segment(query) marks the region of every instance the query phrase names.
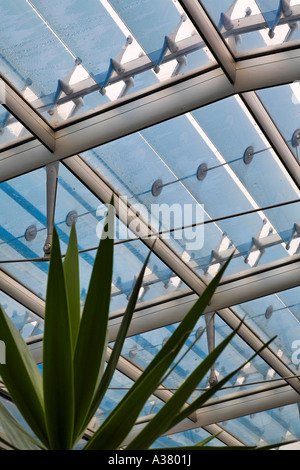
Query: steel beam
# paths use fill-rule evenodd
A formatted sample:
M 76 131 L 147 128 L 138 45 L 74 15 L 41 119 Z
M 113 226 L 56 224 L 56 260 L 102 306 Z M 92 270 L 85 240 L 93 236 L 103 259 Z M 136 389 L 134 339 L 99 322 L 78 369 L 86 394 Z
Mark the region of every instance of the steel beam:
M 39 114 L 35 112 L 33 108 L 10 86 L 2 79 L 0 79 L 0 85 L 1 101 L 3 105 L 10 113 L 14 115 L 17 120 L 51 152 L 54 152 L 55 148 L 55 134 L 53 130 Z
M 80 121 L 71 119 L 68 125 L 55 131 L 56 147 L 53 153 L 37 141 L 29 142 L 1 152 L 0 157 L 0 182 L 44 166 L 56 160 L 60 160 L 106 143 L 193 110 L 238 93 L 244 93 L 254 89 L 284 84 L 298 80 L 300 71 L 300 49 L 285 51 L 260 58 L 246 59 L 238 62 L 235 85 L 231 83 L 220 67 L 204 72 L 198 70 L 198 75 L 193 72 L 188 73 L 179 78 L 172 78 L 163 83 L 147 88 L 147 94 L 136 93 L 120 99 L 117 104 L 107 104 L 96 114 L 89 113 L 81 116 Z
M 204 40 L 210 50 L 220 65 L 222 69 L 231 83 L 234 84 L 236 79 L 236 70 L 235 59 L 223 41 L 222 41 L 218 32 L 200 3 L 195 0 L 178 0 L 187 13 L 197 29 L 200 35 Z

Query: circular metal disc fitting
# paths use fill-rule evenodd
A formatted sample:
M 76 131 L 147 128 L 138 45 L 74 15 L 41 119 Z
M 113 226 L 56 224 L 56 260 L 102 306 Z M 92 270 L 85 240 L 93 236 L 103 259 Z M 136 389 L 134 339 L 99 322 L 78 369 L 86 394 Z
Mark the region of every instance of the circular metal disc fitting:
M 37 233 L 37 229 L 35 225 L 32 225 L 28 227 L 25 232 L 25 237 L 26 241 L 33 241 L 36 237 Z
M 197 179 L 200 181 L 204 180 L 207 175 L 208 168 L 205 162 L 198 167 L 197 174 Z
M 163 186 L 163 183 L 161 179 L 158 179 L 153 183 L 151 192 L 154 197 L 158 197 L 161 194 Z
M 293 147 L 298 147 L 300 144 L 300 129 L 297 129 L 294 133 L 292 137 L 292 143 Z
M 251 146 L 249 146 L 245 151 L 243 158 L 244 163 L 248 165 L 249 164 L 252 162 L 254 155 L 254 148 Z
M 266 310 L 265 314 L 265 318 L 267 319 L 271 318 L 273 311 L 273 307 L 271 304 Z
M 66 219 L 66 225 L 69 227 L 71 227 L 74 221 L 76 223 L 78 217 L 78 213 L 74 210 L 68 213 Z

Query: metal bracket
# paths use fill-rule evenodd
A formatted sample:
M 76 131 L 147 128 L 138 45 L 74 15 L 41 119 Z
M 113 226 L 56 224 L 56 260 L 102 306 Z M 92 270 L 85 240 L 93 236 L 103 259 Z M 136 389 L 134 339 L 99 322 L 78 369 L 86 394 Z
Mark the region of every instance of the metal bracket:
M 67 76 L 63 79 L 59 80 L 54 102 L 56 103 L 61 93 L 65 93 L 66 96 L 70 95 L 73 91 L 72 87 L 70 86 L 70 82 L 73 74 L 78 66 L 82 63 L 81 59 L 77 58 L 73 67 Z
M 281 0 L 281 9 L 284 16 L 287 17 L 291 16 L 293 13 L 293 11 L 290 4 L 291 2 L 291 0 Z
M 273 232 L 272 228 L 271 227 L 268 234 L 266 237 L 262 237 L 262 234 L 265 224 L 266 226 L 267 220 L 265 219 L 264 218 L 262 226 L 259 232 L 256 236 L 252 238 L 252 245 L 248 254 L 245 259 L 245 263 L 248 263 L 249 261 L 250 254 L 254 251 L 258 250 L 259 251 L 259 255 L 254 265 L 255 266 L 257 266 L 261 258 L 265 252 L 266 247 L 278 244 L 278 236 L 276 235 L 272 239 L 270 236 Z
M 207 174 L 208 168 L 206 163 L 202 163 L 198 168 L 197 173 L 197 178 L 199 181 L 203 181 L 206 178 Z
M 76 223 L 78 218 L 78 214 L 77 211 L 73 210 L 69 212 L 66 217 L 66 224 L 68 227 L 72 227 L 73 223 Z
M 7 110 L 4 114 L 4 116 L 0 124 L 0 136 L 4 134 L 5 130 L 6 127 L 9 122 L 11 115 Z
M 286 249 L 289 250 L 291 245 L 291 242 L 295 239 L 300 237 L 300 221 L 298 221 L 298 222 L 294 224 L 292 237 L 291 237 L 290 241 L 286 244 Z
M 300 129 L 298 129 L 293 133 L 292 140 L 292 146 L 295 147 L 299 147 L 300 143 Z
M 270 29 L 268 34 L 271 39 L 275 36 L 275 29 L 277 26 L 282 15 L 282 13 L 284 17 L 288 17 L 292 16 L 293 11 L 290 5 L 290 0 L 281 0 L 280 5 L 278 10 L 276 19 L 274 24 Z
M 208 349 L 209 355 L 215 348 L 215 314 L 213 313 L 207 313 L 206 315 L 205 313 L 206 330 Z M 209 381 L 209 386 L 211 387 L 218 383 L 218 381 L 215 369 L 215 365 L 213 364 L 210 370 L 210 373 L 208 381 Z
M 172 53 L 176 53 L 179 52 L 179 47 L 176 41 L 176 37 L 181 26 L 187 20 L 187 16 L 182 13 L 181 18 L 179 23 L 173 32 L 165 37 L 163 47 L 159 59 L 154 68 L 155 73 L 158 73 L 160 70 L 160 66 L 168 50 Z M 177 65 L 172 75 L 173 76 L 178 75 L 183 68 L 187 65 L 187 59 L 186 55 L 182 54 L 182 55 L 176 58 L 178 64 Z
M 109 83 L 111 77 L 114 72 L 118 75 L 122 75 L 126 71 L 125 67 L 121 62 L 124 55 L 129 45 L 131 45 L 134 39 L 130 36 L 128 36 L 125 44 L 119 54 L 115 57 L 110 60 L 110 64 L 104 81 L 101 85 L 100 91 L 103 96 L 106 92 L 106 87 Z M 122 91 L 119 97 L 125 96 L 130 89 L 135 85 L 133 76 L 129 76 L 131 77 L 124 78 L 125 86 Z
M 151 190 L 151 192 L 154 197 L 158 197 L 161 194 L 163 186 L 163 183 L 161 179 L 157 179 L 153 184 Z
M 47 187 L 47 237 L 43 248 L 45 256 L 49 256 L 51 251 L 54 224 L 55 208 L 56 204 L 57 186 L 58 181 L 59 161 L 48 164 L 46 167 Z

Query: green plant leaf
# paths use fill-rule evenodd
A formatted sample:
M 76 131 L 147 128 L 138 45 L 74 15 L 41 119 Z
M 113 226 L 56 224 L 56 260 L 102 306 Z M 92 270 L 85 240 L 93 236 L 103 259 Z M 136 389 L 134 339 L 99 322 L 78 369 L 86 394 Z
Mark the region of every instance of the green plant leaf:
M 148 396 L 156 389 L 160 382 L 163 371 L 169 366 L 173 359 L 179 352 L 183 344 L 178 344 L 173 351 L 163 357 L 160 363 L 156 363 L 147 374 L 143 374 L 135 383 L 131 389 L 111 413 L 85 447 L 86 450 L 110 450 L 117 449 L 122 443 L 124 439 L 132 428 Z
M 3 429 L 8 439 L 7 444 L 10 445 L 19 450 L 38 450 L 45 447 L 40 443 L 24 429 L 12 415 L 0 400 L 0 422 Z
M 101 381 L 96 390 L 95 394 L 89 413 L 88 417 L 81 431 L 81 435 L 85 429 L 99 406 L 105 394 L 110 383 L 116 368 L 126 337 L 135 309 L 136 304 L 146 268 L 151 254 L 151 251 L 147 257 L 140 273 L 136 281 L 126 309 L 119 329 L 112 353 L 109 361 Z
M 173 427 L 195 411 L 200 409 L 201 406 L 208 401 L 208 399 L 212 397 L 219 390 L 235 375 L 247 364 L 263 351 L 268 345 L 274 341 L 275 337 L 266 343 L 246 361 L 240 366 L 230 373 L 216 384 L 212 387 L 211 387 L 206 391 L 201 394 L 197 399 L 175 416 L 173 420 L 170 424 L 169 429 Z M 232 333 L 233 335 L 237 332 L 239 328 Z
M 87 295 L 82 315 L 76 346 L 74 357 L 74 376 L 75 398 L 75 416 L 74 441 L 80 436 L 83 424 L 86 422 L 94 395 L 98 380 L 100 367 L 103 362 L 103 358 L 106 354 L 106 336 L 107 332 L 113 267 L 113 246 L 114 241 L 112 237 L 114 212 L 112 204 L 110 204 L 104 227 L 102 238 L 97 252 Z M 107 227 L 110 232 L 110 236 L 105 236 Z
M 187 314 L 175 331 L 138 379 L 133 386 L 113 412 L 109 416 L 87 445 L 85 449 L 106 449 L 108 445 L 110 449 L 116 449 L 123 441 L 132 427 L 138 415 L 147 399 L 156 388 L 158 384 L 157 376 L 160 381 L 180 350 L 196 323 L 198 319 L 208 305 L 221 278 L 230 261 L 231 257 L 224 265 L 207 287 L 201 296 Z
M 141 431 L 126 448 L 126 450 L 131 450 L 146 449 L 150 447 L 153 442 L 170 428 L 174 418 L 176 415 L 186 403 L 193 391 L 205 376 L 222 352 L 230 342 L 236 333 L 237 332 L 233 332 L 219 344 L 199 365 L 187 378 L 173 395 Z
M 0 306 L 0 338 L 5 343 L 6 353 L 6 364 L 0 364 L 0 375 L 7 388 L 12 399 L 27 422 L 37 437 L 47 446 L 48 441 L 45 423 L 43 397 L 42 377 L 38 368 L 25 342 L 16 327 Z
M 80 285 L 78 249 L 77 237 L 76 233 L 75 224 L 74 222 L 71 229 L 67 252 L 63 263 L 63 267 L 65 278 L 65 283 L 67 295 L 69 310 L 70 323 L 73 354 L 75 349 L 80 323 Z
M 46 423 L 50 448 L 58 450 L 71 448 L 73 441 L 74 405 L 73 372 L 71 333 L 66 288 L 58 236 L 56 230 L 54 229 L 48 277 L 46 300 L 44 333 L 43 348 L 43 381 Z

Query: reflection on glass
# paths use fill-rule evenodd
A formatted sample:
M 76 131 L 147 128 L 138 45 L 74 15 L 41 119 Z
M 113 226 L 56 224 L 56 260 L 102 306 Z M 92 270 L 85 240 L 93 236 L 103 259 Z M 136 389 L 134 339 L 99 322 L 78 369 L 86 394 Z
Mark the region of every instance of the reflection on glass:
M 229 46 L 233 53 L 237 54 L 251 51 L 255 52 L 262 48 L 274 46 L 280 48 L 283 44 L 292 42 L 298 42 L 300 37 L 298 26 L 300 9 L 300 4 L 299 0 L 292 0 L 292 2 L 288 2 L 277 0 L 224 0 L 221 2 L 218 0 L 200 0 Z

